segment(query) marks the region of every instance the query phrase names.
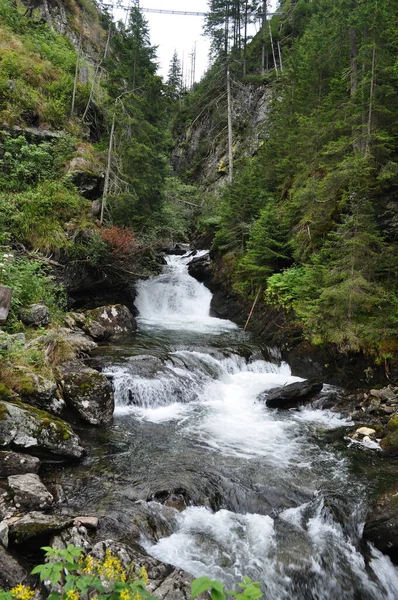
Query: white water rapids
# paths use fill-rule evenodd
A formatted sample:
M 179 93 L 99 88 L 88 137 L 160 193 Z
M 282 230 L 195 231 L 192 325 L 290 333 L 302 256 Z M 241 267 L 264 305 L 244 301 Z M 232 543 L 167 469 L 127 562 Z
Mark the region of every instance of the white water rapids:
M 191 505 L 177 515 L 174 532 L 155 543 L 147 539 L 141 540 L 147 551 L 156 558 L 182 568 L 196 576 L 205 575 L 221 579 L 232 587 L 244 574 L 261 581 L 266 600 L 298 599 L 341 600 L 398 599 L 398 572 L 389 559 L 372 548 L 364 556 L 360 542 L 366 505 L 363 501 L 365 486 L 353 476 L 347 456 L 318 443 L 317 434 L 345 425 L 346 421 L 336 413 L 309 407 L 296 411 L 274 412 L 256 399 L 265 390 L 299 380 L 285 363 L 278 364 L 264 361 L 259 354 L 243 355 L 239 352 L 240 345 L 250 343 L 233 323 L 209 316 L 211 293 L 187 274 L 187 264 L 191 258 L 170 256 L 163 275 L 139 283 L 137 302 L 140 332 L 171 344 L 166 354 L 150 352 L 132 356 L 122 364 L 108 366 L 108 374 L 113 377 L 119 421 L 132 417 L 144 427 L 169 428 L 182 450 L 181 469 L 193 470 L 184 461 L 196 466 L 198 478 L 219 467 L 221 484 L 230 492 L 228 508 L 212 509 L 208 506 Z M 232 506 L 245 506 L 245 494 L 250 508 L 253 494 L 259 507 L 263 496 L 272 507 L 263 513 L 232 511 Z M 281 495 L 285 500 L 285 507 L 271 501 Z M 227 350 L 220 342 L 220 335 L 231 342 Z

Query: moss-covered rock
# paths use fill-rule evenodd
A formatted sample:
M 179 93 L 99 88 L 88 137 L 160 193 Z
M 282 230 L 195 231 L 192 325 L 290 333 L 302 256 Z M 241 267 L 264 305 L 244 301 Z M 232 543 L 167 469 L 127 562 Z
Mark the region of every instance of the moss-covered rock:
M 58 532 L 72 525 L 74 519 L 62 517 L 55 515 L 47 515 L 40 512 L 33 511 L 20 517 L 15 517 L 9 521 L 9 532 L 10 540 L 15 543 L 20 543 L 29 539 Z
M 388 453 L 391 454 L 398 455 L 398 430 L 394 430 L 389 433 L 381 440 L 380 444 L 382 449 Z
M 398 430 L 398 413 L 394 413 L 390 418 L 387 424 L 386 428 L 389 433 L 390 433 L 394 432 Z
M 60 383 L 66 403 L 77 413 L 80 419 L 93 425 L 103 425 L 111 422 L 114 410 L 114 397 L 112 385 L 104 375 L 78 362 L 74 362 L 66 366 L 60 371 L 61 375 Z
M 45 411 L 36 408 L 15 399 L 7 402 L 0 401 L 0 447 L 10 447 L 17 450 L 27 451 L 31 454 L 42 456 L 47 456 L 60 459 L 80 459 L 84 453 L 79 437 L 75 434 L 69 424 Z

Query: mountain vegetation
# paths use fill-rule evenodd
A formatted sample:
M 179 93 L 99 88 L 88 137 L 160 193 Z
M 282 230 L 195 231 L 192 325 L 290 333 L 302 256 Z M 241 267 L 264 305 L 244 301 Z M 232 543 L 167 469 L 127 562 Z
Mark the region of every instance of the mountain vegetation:
M 218 224 L 213 247 L 229 265 L 236 292 L 254 298 L 259 288 L 264 302 L 284 308 L 301 327 L 305 336 L 314 344 L 335 344 L 340 351 L 364 351 L 383 360 L 397 353 L 396 330 L 398 321 L 397 288 L 397 209 L 396 198 L 398 179 L 397 133 L 398 117 L 395 104 L 397 89 L 397 5 L 389 0 L 362 1 L 358 0 L 283 0 L 277 11 L 248 46 L 246 76 L 242 69 L 244 51 L 240 36 L 239 15 L 244 14 L 245 2 L 212 1 L 208 24 L 217 56 L 213 67 L 185 104 L 174 126 L 177 136 L 184 136 L 185 127 L 201 113 L 205 114 L 212 139 L 208 139 L 203 126 L 196 157 L 181 166 L 181 176 L 200 181 L 201 172 L 214 147 L 214 140 L 222 138 L 226 158 L 226 64 L 230 64 L 233 102 L 233 145 L 234 181 L 216 189 L 217 208 L 198 225 L 203 229 Z M 242 127 L 236 102 L 242 87 L 260 90 L 267 102 L 267 116 L 261 126 L 259 142 L 254 151 L 240 151 L 242 140 L 252 132 Z M 217 169 L 218 178 L 225 176 L 225 157 Z

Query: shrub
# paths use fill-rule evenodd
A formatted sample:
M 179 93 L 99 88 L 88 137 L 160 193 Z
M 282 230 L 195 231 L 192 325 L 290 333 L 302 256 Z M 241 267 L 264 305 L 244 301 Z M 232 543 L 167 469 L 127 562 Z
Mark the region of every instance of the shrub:
M 115 225 L 115 226 L 103 228 L 99 231 L 100 238 L 111 247 L 114 252 L 120 254 L 127 254 L 132 251 L 134 244 L 135 246 L 136 241 L 135 237 L 131 229 Z

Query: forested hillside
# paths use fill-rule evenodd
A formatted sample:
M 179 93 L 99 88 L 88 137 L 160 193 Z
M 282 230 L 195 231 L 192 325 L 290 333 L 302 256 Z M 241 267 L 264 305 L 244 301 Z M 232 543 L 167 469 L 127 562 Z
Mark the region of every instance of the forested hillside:
M 200 226 L 204 230 L 217 225 L 213 249 L 222 254 L 234 287 L 242 296 L 254 298 L 257 292 L 269 304 L 283 307 L 303 329 L 304 335 L 314 344 L 335 343 L 341 351 L 364 351 L 383 359 L 396 354 L 397 300 L 397 187 L 398 183 L 397 142 L 398 115 L 396 105 L 398 67 L 397 58 L 398 7 L 390 0 L 283 0 L 274 16 L 246 48 L 236 33 L 247 3 L 226 2 L 213 1 L 208 25 L 218 55 L 214 66 L 185 105 L 174 126 L 175 135 L 180 138 L 180 155 L 177 162 L 182 177 L 203 182 L 202 172 L 211 167 L 218 201 L 217 208 L 205 213 Z M 229 64 L 231 77 L 234 182 L 225 184 L 228 167 L 227 144 L 227 68 Z M 256 93 L 266 104 L 265 114 L 257 128 L 244 115 L 245 106 Z M 194 139 L 197 153 L 184 162 L 182 149 Z M 247 143 L 257 133 L 254 146 Z

